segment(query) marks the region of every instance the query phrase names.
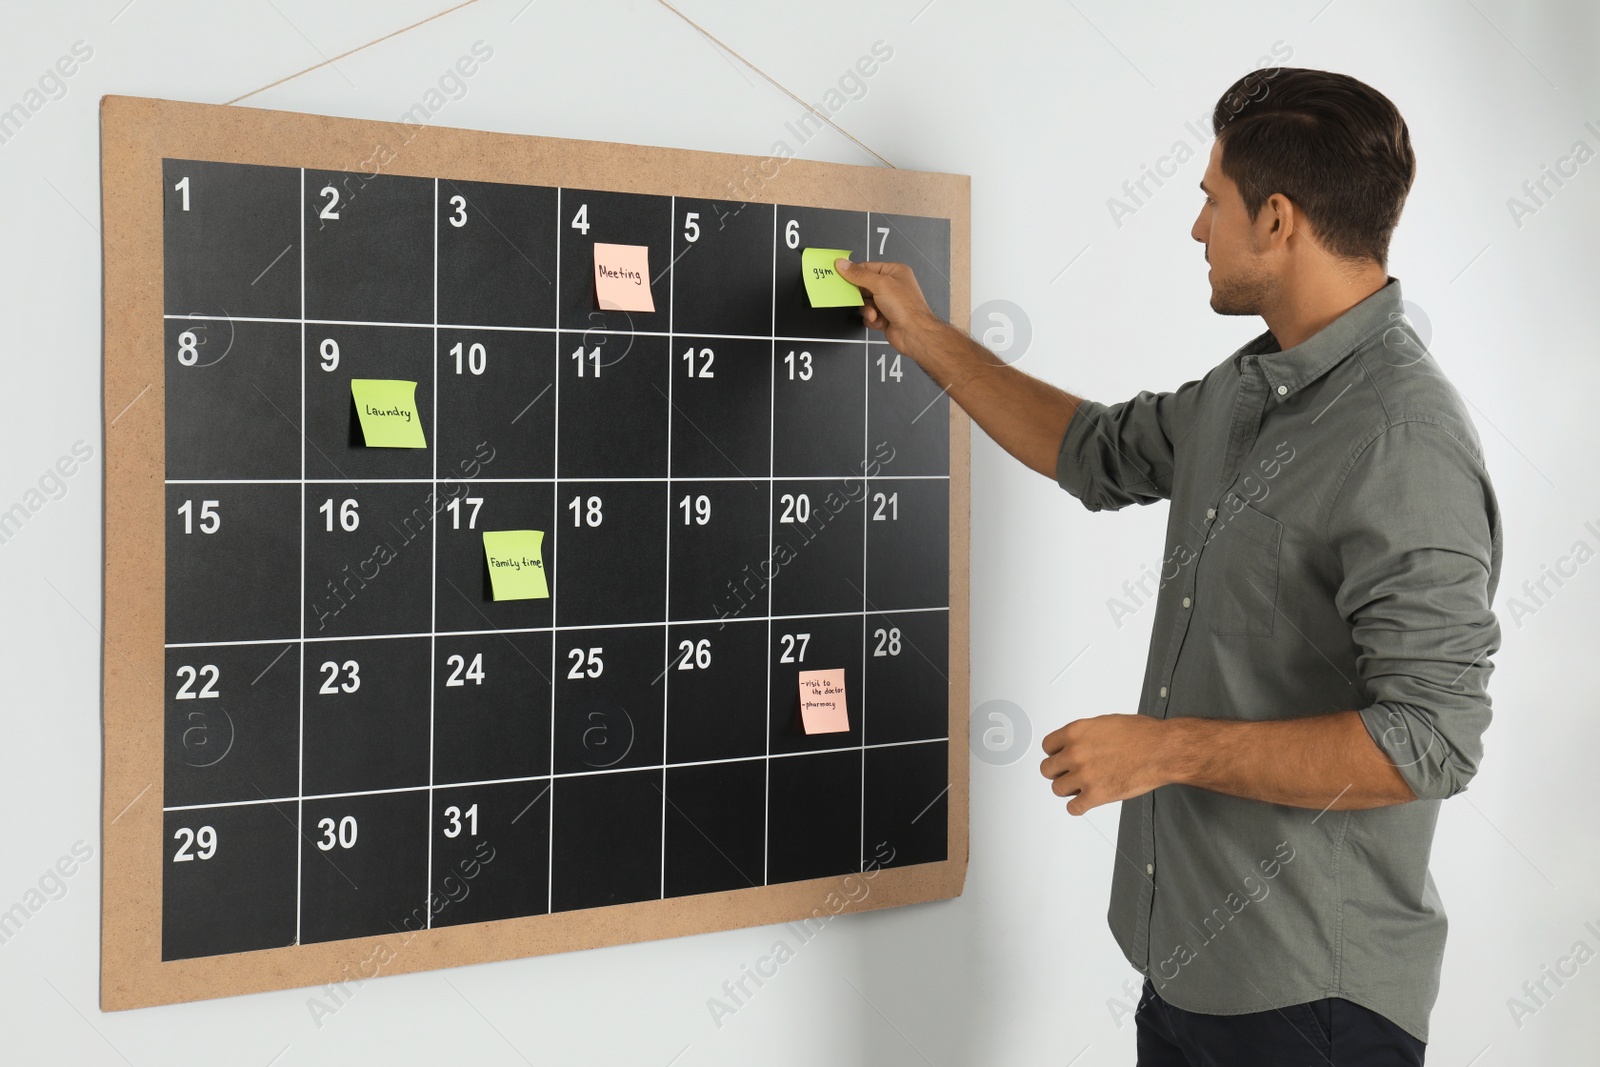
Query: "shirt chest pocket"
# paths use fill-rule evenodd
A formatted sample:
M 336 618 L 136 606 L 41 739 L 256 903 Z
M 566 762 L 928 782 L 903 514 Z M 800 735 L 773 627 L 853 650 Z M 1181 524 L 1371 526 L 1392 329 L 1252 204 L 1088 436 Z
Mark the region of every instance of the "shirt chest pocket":
M 1215 635 L 1271 636 L 1274 628 L 1278 588 L 1282 524 L 1241 502 L 1237 511 L 1230 511 L 1226 504 L 1218 513 L 1201 558 L 1197 584 L 1199 605 Z

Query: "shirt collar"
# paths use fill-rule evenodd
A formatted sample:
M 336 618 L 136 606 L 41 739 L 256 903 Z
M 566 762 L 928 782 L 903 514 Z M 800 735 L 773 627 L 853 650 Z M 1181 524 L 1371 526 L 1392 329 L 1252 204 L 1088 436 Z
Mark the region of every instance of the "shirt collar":
M 1240 356 L 1254 356 L 1268 382 L 1268 396 L 1279 402 L 1288 401 L 1302 388 L 1319 378 L 1352 353 L 1374 333 L 1389 326 L 1403 317 L 1403 304 L 1399 280 L 1391 277 L 1385 286 L 1348 310 L 1308 339 L 1287 350 L 1281 350 L 1270 329 L 1240 349 Z

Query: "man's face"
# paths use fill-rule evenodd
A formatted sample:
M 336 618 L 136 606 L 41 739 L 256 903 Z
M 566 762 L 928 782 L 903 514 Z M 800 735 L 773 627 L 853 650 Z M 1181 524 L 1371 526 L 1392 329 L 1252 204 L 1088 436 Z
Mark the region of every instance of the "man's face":
M 1259 315 L 1272 290 L 1275 279 L 1259 246 L 1258 224 L 1266 224 L 1266 205 L 1253 224 L 1236 185 L 1221 169 L 1222 144 L 1220 139 L 1213 142 L 1208 165 L 1200 186 L 1206 198 L 1191 232 L 1194 239 L 1205 245 L 1212 293 L 1210 303 L 1215 312 L 1226 315 Z

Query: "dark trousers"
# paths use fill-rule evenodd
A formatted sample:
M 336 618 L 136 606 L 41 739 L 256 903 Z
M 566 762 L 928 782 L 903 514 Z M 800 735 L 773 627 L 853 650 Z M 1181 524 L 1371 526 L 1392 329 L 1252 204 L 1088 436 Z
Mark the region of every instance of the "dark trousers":
M 1192 1013 L 1163 1002 L 1147 978 L 1136 1014 L 1138 1067 L 1420 1067 L 1424 1062 L 1425 1044 L 1379 1014 L 1342 998 L 1328 998 L 1266 1011 L 1227 1016 Z

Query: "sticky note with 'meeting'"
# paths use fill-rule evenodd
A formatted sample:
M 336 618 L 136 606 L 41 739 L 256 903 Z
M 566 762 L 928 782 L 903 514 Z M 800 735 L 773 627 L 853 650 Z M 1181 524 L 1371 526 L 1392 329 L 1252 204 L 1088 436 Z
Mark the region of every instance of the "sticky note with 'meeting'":
M 807 735 L 849 731 L 845 687 L 845 673 L 843 668 L 799 671 L 799 698 L 803 726 Z
M 415 399 L 416 381 L 363 379 L 351 379 L 351 389 L 366 447 L 407 448 L 427 448 L 426 441 Z
M 850 250 L 806 248 L 802 252 L 802 274 L 810 304 L 813 308 L 863 306 L 864 302 L 860 289 L 838 275 L 834 266 L 836 259 L 850 259 Z
M 615 310 L 653 312 L 655 309 L 651 292 L 647 246 L 595 243 L 594 249 L 595 293 L 597 305 L 601 310 Z
M 486 561 L 489 568 L 493 601 L 502 601 L 547 598 L 549 594 L 542 557 L 543 530 L 486 531 L 482 535 Z

